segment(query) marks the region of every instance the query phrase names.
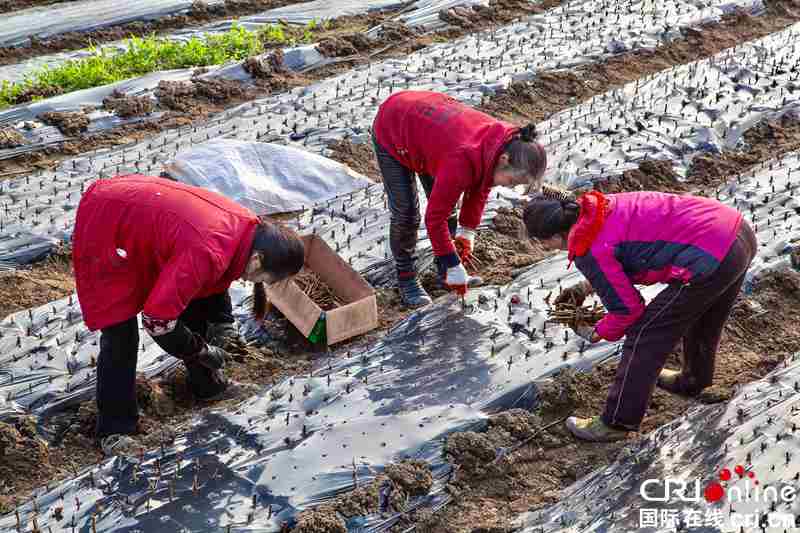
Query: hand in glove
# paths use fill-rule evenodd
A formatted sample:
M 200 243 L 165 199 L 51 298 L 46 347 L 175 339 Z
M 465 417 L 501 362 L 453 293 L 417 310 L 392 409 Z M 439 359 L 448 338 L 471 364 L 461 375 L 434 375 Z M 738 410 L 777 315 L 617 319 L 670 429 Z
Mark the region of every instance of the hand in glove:
M 577 335 L 584 339 L 586 341 L 592 344 L 600 341 L 601 339 L 595 330 L 594 326 L 579 326 L 575 331 Z
M 206 336 L 208 344 L 219 347 L 224 349 L 229 346 L 237 344 L 239 340 L 238 332 L 235 324 L 231 323 L 209 323 Z
M 457 247 L 461 261 L 464 262 L 470 258 L 472 254 L 476 232 L 470 228 L 458 227 L 454 241 Z
M 561 303 L 572 303 L 577 306 L 581 306 L 585 300 L 592 292 L 592 287 L 588 282 L 583 281 L 570 287 L 563 289 L 562 292 L 558 295 L 554 301 L 555 306 Z
M 445 283 L 451 291 L 452 290 L 461 295 L 466 295 L 468 283 L 470 278 L 462 264 L 459 264 L 454 267 L 448 268 L 446 273 Z
M 201 365 L 212 370 L 218 370 L 224 367 L 226 359 L 227 353 L 219 347 L 208 345 L 206 345 L 202 350 L 195 355 L 195 361 Z

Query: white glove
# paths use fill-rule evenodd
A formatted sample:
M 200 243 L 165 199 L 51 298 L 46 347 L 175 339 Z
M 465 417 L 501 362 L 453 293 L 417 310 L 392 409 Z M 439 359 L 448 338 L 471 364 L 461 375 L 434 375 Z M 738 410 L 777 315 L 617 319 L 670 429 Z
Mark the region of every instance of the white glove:
M 476 232 L 475 230 L 463 227 L 458 227 L 455 238 L 458 239 L 463 239 L 467 241 L 472 245 L 474 245 L 474 243 Z
M 446 275 L 445 283 L 450 286 L 462 286 L 466 287 L 468 283 L 469 277 L 463 265 L 459 263 L 459 264 L 454 267 L 448 268 Z
M 595 334 L 595 328 L 592 326 L 579 326 L 576 330 L 576 334 L 582 338 L 589 343 L 594 343 L 593 339 Z

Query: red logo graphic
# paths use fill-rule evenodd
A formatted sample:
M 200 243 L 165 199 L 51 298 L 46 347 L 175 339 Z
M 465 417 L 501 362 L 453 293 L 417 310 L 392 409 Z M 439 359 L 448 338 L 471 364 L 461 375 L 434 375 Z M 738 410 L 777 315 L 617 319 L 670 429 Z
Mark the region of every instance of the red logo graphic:
M 708 503 L 714 503 L 721 500 L 725 494 L 725 488 L 722 483 L 725 483 L 732 479 L 732 475 L 730 469 L 724 468 L 719 473 L 719 479 L 723 482 L 713 481 L 708 484 L 704 491 L 704 497 Z M 747 471 L 742 465 L 737 465 L 734 470 L 740 480 L 746 476 L 754 480 L 754 484 L 758 485 L 758 481 L 755 478 L 755 473 L 751 471 Z

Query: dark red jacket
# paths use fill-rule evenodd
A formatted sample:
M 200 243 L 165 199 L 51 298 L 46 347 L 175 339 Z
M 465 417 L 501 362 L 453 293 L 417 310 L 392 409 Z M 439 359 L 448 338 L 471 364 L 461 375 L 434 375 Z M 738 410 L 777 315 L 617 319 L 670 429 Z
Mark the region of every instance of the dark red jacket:
M 460 196 L 464 194 L 459 219 L 460 226 L 475 229 L 479 225 L 493 181 L 495 166 L 505 146 L 520 129 L 516 126 L 500 121 L 440 93 L 425 91 L 401 91 L 390 96 L 380 107 L 373 126 L 376 141 L 403 165 L 417 173 L 434 176 L 434 186 L 428 202 L 425 222 L 435 255 L 441 257 L 456 253 L 448 230 L 447 219 Z
M 142 311 L 151 318 L 175 321 L 193 299 L 223 292 L 243 273 L 250 255 L 258 219 L 254 213 L 225 197 L 207 190 L 164 179 L 137 175 L 130 175 L 111 179 L 98 180 L 87 189 L 79 204 L 73 236 L 73 258 L 78 296 L 86 325 L 91 330 L 102 329 L 132 318 Z

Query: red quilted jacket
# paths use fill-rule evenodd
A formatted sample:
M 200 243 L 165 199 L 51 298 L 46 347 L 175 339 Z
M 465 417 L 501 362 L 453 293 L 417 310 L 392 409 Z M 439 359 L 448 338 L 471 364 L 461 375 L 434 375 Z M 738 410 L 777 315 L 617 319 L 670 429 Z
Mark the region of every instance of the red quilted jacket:
M 258 219 L 251 211 L 214 192 L 164 179 L 137 175 L 130 175 L 97 181 L 88 188 L 79 204 L 73 238 L 73 258 L 78 296 L 86 325 L 91 330 L 102 329 L 132 318 L 142 311 L 150 317 L 162 320 L 176 320 L 192 300 L 223 292 L 243 273 L 251 250 Z
M 520 129 L 516 126 L 498 120 L 457 101 L 445 94 L 427 91 L 400 91 L 387 98 L 380 107 L 373 126 L 376 141 L 403 165 L 417 173 L 432 176 L 435 181 L 424 220 L 435 255 L 441 257 L 456 253 L 447 226 L 447 219 L 460 196 L 464 195 L 459 217 L 460 226 L 475 229 L 479 225 L 493 181 L 495 166 L 505 146 Z

